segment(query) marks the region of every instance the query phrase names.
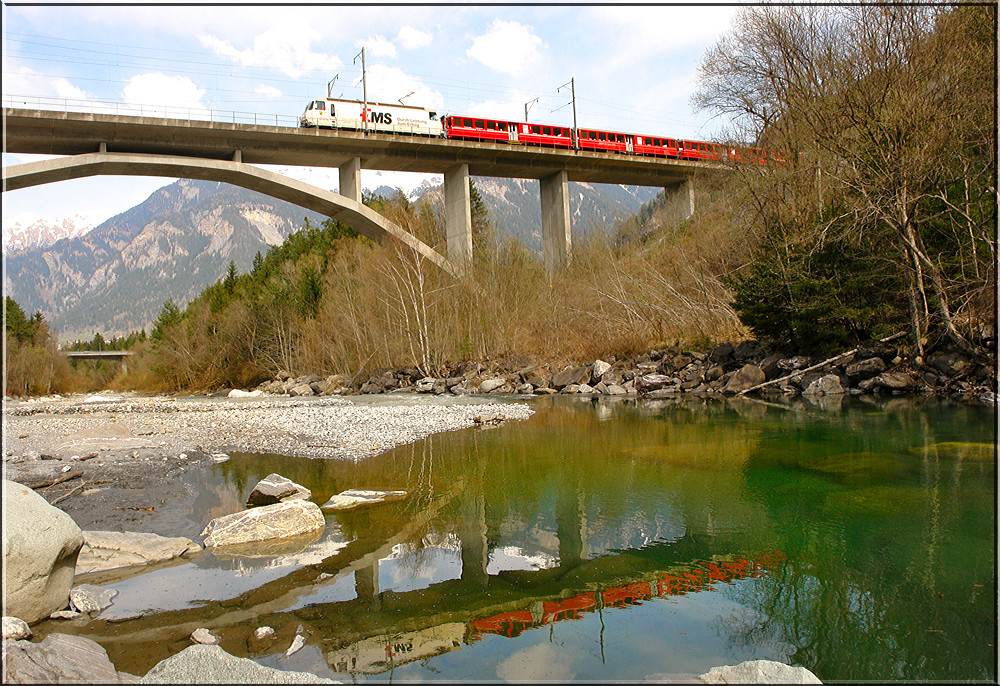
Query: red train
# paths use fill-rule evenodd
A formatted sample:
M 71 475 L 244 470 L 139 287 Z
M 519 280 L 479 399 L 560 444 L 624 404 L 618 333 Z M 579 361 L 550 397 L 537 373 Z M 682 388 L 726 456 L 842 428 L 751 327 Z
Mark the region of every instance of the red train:
M 586 151 L 674 158 L 692 160 L 707 160 L 755 163 L 781 162 L 780 158 L 759 148 L 728 146 L 707 142 L 580 128 L 577 132 L 577 148 Z M 573 130 L 568 127 L 490 119 L 460 115 L 449 115 L 443 118 L 443 131 L 447 138 L 529 145 L 570 149 L 574 147 Z

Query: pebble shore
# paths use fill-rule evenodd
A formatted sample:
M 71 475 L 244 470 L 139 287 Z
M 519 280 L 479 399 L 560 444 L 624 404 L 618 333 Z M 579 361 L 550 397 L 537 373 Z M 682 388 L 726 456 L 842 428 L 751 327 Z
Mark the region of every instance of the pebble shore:
M 191 449 L 211 453 L 232 449 L 306 457 L 361 459 L 439 432 L 460 429 L 500 417 L 510 420 L 526 419 L 533 412 L 525 403 L 496 401 L 473 397 L 445 398 L 406 396 L 349 399 L 337 397 L 304 399 L 284 398 L 202 398 L 182 399 L 111 394 L 4 402 L 4 457 L 8 460 L 31 459 L 38 454 L 85 452 L 98 442 L 103 450 L 152 448 L 168 455 Z

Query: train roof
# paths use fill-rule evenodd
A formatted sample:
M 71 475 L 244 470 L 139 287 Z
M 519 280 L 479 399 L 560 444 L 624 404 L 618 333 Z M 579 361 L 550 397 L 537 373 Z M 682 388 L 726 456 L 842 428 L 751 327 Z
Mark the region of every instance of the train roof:
M 436 111 L 429 108 L 420 106 L 395 103 L 384 103 L 371 101 L 367 101 L 368 106 L 392 107 L 413 109 L 417 109 L 427 111 Z M 358 101 L 335 98 L 314 98 L 324 100 L 328 102 L 349 103 L 362 105 L 367 104 L 362 101 Z

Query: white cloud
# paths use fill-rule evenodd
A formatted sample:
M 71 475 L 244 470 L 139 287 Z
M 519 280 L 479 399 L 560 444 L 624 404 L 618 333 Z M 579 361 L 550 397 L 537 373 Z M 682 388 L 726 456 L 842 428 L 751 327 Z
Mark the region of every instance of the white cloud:
M 489 32 L 476 38 L 471 47 L 465 52 L 468 56 L 497 71 L 514 75 L 525 73 L 532 65 L 541 59 L 540 49 L 544 44 L 541 38 L 534 34 L 531 28 L 522 24 L 494 19 Z
M 160 73 L 147 73 L 133 76 L 123 89 L 122 94 L 124 103 L 136 110 L 142 116 L 197 118 L 204 118 L 210 113 L 202 100 L 205 90 L 195 85 L 187 76 L 170 76 Z
M 409 105 L 424 107 L 442 114 L 445 102 L 444 98 L 441 93 L 424 84 L 420 79 L 408 75 L 399 68 L 377 64 L 368 68 L 367 83 L 369 100 L 374 102 L 397 103 L 399 99 L 412 92 L 402 103 Z
M 65 78 L 44 75 L 24 65 L 10 66 L 4 64 L 3 91 L 4 96 L 14 96 L 53 97 L 67 99 L 89 100 L 90 96 L 83 90 L 75 86 Z
M 407 25 L 402 27 L 398 33 L 396 40 L 404 49 L 415 49 L 425 47 L 430 45 L 432 41 L 432 34 L 417 29 Z
M 385 37 L 376 34 L 369 37 L 369 38 L 356 41 L 355 46 L 359 48 L 364 47 L 366 50 L 366 57 L 396 57 L 397 53 L 395 46 Z
M 261 84 L 255 88 L 254 92 L 269 98 L 275 98 L 282 97 L 283 93 L 277 88 L 273 86 Z
M 131 78 L 123 89 L 122 96 L 127 104 L 169 105 L 183 107 L 203 107 L 201 99 L 206 90 L 197 87 L 188 77 L 180 76 L 169 76 L 158 72 L 137 75 Z
M 230 60 L 237 64 L 244 66 L 276 69 L 292 78 L 296 79 L 311 71 L 321 69 L 326 70 L 338 68 L 343 65 L 342 61 L 335 55 L 312 51 L 311 44 L 321 36 L 314 30 L 297 26 L 286 25 L 273 28 L 255 36 L 252 43 L 252 47 L 241 50 L 226 41 L 211 35 L 202 35 L 198 37 L 202 45 L 214 51 L 216 55 Z
M 628 52 L 621 57 L 634 61 L 653 55 L 681 52 L 694 48 L 707 48 L 717 40 L 721 34 L 727 30 L 740 8 L 736 6 L 609 6 L 586 8 L 588 23 L 604 27 L 606 31 L 614 33 L 627 31 L 630 38 Z

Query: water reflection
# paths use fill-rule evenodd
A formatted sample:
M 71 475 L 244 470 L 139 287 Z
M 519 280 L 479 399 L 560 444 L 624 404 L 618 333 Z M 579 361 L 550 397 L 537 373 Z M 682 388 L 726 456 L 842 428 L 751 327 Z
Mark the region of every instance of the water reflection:
M 325 664 L 312 667 L 358 680 L 547 678 L 640 679 L 652 673 L 700 673 L 715 665 L 759 657 L 803 664 L 824 679 L 991 678 L 995 555 L 995 463 L 984 448 L 994 437 L 986 408 L 913 403 L 880 407 L 847 400 L 840 409 L 786 403 L 679 401 L 603 404 L 552 399 L 538 402 L 533 419 L 499 428 L 448 433 L 359 462 L 239 455 L 211 469 L 195 510 L 206 513 L 241 507 L 256 480 L 276 471 L 310 489 L 317 504 L 346 488 L 407 489 L 410 498 L 370 509 L 329 514 L 323 537 L 294 553 L 261 557 L 202 554 L 194 562 L 121 581 L 112 618 L 137 617 L 128 621 L 80 623 L 73 629 L 104 644 L 118 668 L 143 675 L 157 660 L 184 647 L 192 629 L 205 626 L 221 637 L 224 650 L 270 663 L 289 646 L 277 641 L 267 654 L 250 653 L 246 640 L 258 625 L 302 632 Z

